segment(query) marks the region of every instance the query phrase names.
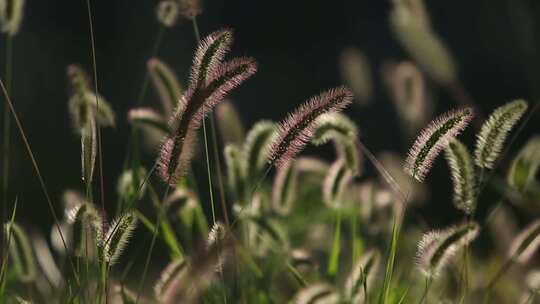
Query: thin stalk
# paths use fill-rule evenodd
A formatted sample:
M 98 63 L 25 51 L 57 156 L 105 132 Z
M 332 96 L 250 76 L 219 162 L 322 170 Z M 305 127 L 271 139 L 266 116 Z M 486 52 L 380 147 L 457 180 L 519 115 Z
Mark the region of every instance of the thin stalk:
M 286 264 L 287 269 L 293 276 L 297 281 L 300 286 L 300 287 L 304 288 L 308 286 L 308 284 L 306 281 L 297 269 L 292 265 L 288 262 Z
M 167 217 L 165 216 L 161 219 L 160 226 L 154 228 L 160 230 L 161 229 L 165 243 L 169 246 L 171 259 L 177 259 L 183 257 L 183 250 L 175 235 L 174 236 L 174 231 Z M 149 192 L 151 200 L 154 206 L 158 212 L 165 214 L 166 212 L 160 202 L 158 196 L 153 187 L 149 184 Z
M 9 233 L 6 244 L 6 253 L 3 257 L 2 260 L 2 264 L 0 270 L 0 298 L 1 300 L 1 295 L 4 295 L 5 287 L 7 279 L 5 279 L 8 265 L 9 247 L 11 243 L 11 233 Z M 14 209 L 10 220 L 10 224 L 14 224 L 16 214 L 18 199 L 16 199 L 14 205 Z M 2 227 L 4 227 L 4 222 L 2 222 Z
M 221 204 L 221 208 L 222 208 L 226 226 L 230 228 L 230 225 L 225 197 L 224 185 L 220 159 L 218 146 L 217 142 L 216 135 L 215 121 L 213 113 L 210 113 L 209 122 L 210 120 L 210 131 L 211 135 L 214 161 L 216 164 L 216 168 L 218 179 L 218 187 L 220 195 Z
M 351 227 L 352 244 L 352 262 L 353 266 L 354 264 L 362 254 L 362 250 L 363 245 L 362 244 L 362 240 L 358 232 L 358 218 L 357 213 L 354 213 L 351 217 L 351 222 L 350 229 Z
M 8 194 L 9 182 L 9 164 L 10 142 L 10 137 L 11 133 L 10 128 L 10 121 L 9 108 L 7 102 L 4 103 L 3 120 L 3 158 L 2 165 L 3 163 L 2 178 L 2 216 L 0 219 L 3 224 L 4 222 L 4 217 L 7 217 Z M 12 36 L 7 34 L 6 41 L 6 66 L 5 75 L 7 91 L 11 92 L 12 74 L 12 62 L 13 58 L 12 47 Z M 4 245 L 4 234 L 3 232 L 1 237 L 2 251 L 6 248 Z M 6 253 L 7 255 L 7 248 Z
M 505 262 L 499 269 L 496 273 L 490 280 L 486 288 L 484 295 L 483 303 L 485 304 L 489 303 L 489 298 L 490 300 L 491 293 L 494 287 L 499 280 L 508 270 L 513 264 L 514 257 L 513 256 L 509 258 L 505 261 Z
M 206 119 L 203 119 L 202 123 L 203 129 L 204 144 L 205 152 L 205 158 L 207 170 L 208 183 L 211 208 L 213 223 L 214 225 L 216 221 L 215 206 L 213 194 L 213 190 L 211 173 L 210 164 L 207 134 L 206 125 Z M 202 42 L 201 41 L 200 34 L 195 16 L 192 19 L 193 28 L 195 37 L 198 43 Z M 205 108 L 203 104 L 203 118 L 204 116 Z M 226 213 L 226 209 L 224 209 L 223 212 Z M 216 165 L 220 165 L 217 162 Z M 219 184 L 222 186 L 222 183 Z M 214 141 L 214 145 L 216 144 Z M 211 117 L 211 112 L 210 115 Z M 227 221 L 228 223 L 228 218 Z
M 390 289 L 394 266 L 396 254 L 397 254 L 397 249 L 398 241 L 400 233 L 400 225 L 397 213 L 394 216 L 390 245 L 388 249 L 388 256 L 386 265 L 384 278 L 383 285 L 379 302 L 381 304 L 386 304 L 388 300 L 390 293 Z
M 140 297 L 142 288 L 144 284 L 148 269 L 150 261 L 155 244 L 159 230 L 161 218 L 164 214 L 164 212 L 161 212 L 161 209 L 159 209 L 158 214 L 156 218 L 156 222 L 154 225 L 156 228 L 153 234 L 150 246 L 150 248 L 146 257 L 145 263 L 143 271 L 143 274 L 138 286 L 137 294 L 135 303 L 138 304 Z M 162 202 L 168 195 L 170 188 L 168 185 L 170 184 L 168 180 L 166 188 L 164 192 Z
M 469 254 L 470 246 L 468 242 L 465 246 L 463 253 L 463 261 L 462 278 L 461 294 L 459 303 L 464 303 L 469 291 Z M 472 216 L 474 215 L 468 215 L 467 214 L 466 219 L 467 224 L 470 224 L 472 221 Z
M 423 304 L 428 295 L 430 287 L 431 287 L 432 283 L 432 278 L 433 277 L 429 276 L 426 278 L 426 282 L 424 291 L 422 296 L 419 302 L 419 304 Z
M 127 170 L 130 165 L 130 157 L 131 159 L 131 167 L 134 171 L 138 166 L 140 162 L 137 148 L 139 142 L 138 138 L 139 134 L 137 130 L 133 128 L 129 137 L 127 146 L 128 148 L 125 153 L 123 164 L 123 171 Z M 149 80 L 148 71 L 145 67 L 143 81 L 141 85 L 136 103 L 137 107 L 141 105 L 145 97 L 147 91 Z M 165 31 L 165 26 L 160 25 L 157 35 L 152 48 L 151 57 L 155 57 L 159 51 Z M 123 210 L 123 202 L 119 196 L 117 203 L 116 205 L 120 207 L 116 209 L 117 217 Z M 132 156 L 130 153 L 131 152 L 130 147 L 134 151 Z
M 242 212 L 244 212 L 246 205 L 251 205 L 252 201 L 252 199 L 251 199 L 255 193 L 260 187 L 272 168 L 273 164 L 274 163 L 269 163 L 271 164 L 268 164 L 266 169 L 264 173 L 252 189 L 248 198 L 251 201 L 245 205 L 241 206 L 240 210 L 237 212 L 237 216 L 233 222 L 231 224 L 231 229 L 232 229 L 241 217 Z
M 207 136 L 206 129 L 205 121 L 203 118 L 203 131 L 204 139 L 205 157 L 207 168 L 208 185 L 211 207 L 212 216 L 213 224 L 217 223 L 216 222 L 215 208 L 213 194 L 213 190 L 211 174 L 209 157 L 208 146 Z
M 91 48 L 91 52 L 93 69 L 94 87 L 96 99 L 96 106 L 99 110 L 99 100 L 98 81 L 97 66 L 95 46 L 95 42 L 93 26 L 92 15 L 90 0 L 86 0 L 88 17 L 90 34 Z M 103 167 L 102 142 L 101 137 L 101 130 L 100 126 L 97 126 L 97 139 L 98 157 L 100 177 L 100 186 L 101 202 L 101 206 L 102 212 L 105 212 L 105 201 Z
M 336 210 L 336 222 L 333 242 L 332 249 L 328 266 L 327 272 L 331 277 L 335 277 L 337 273 L 339 266 L 339 262 L 341 235 L 341 224 L 342 218 L 341 213 L 341 209 Z
M 57 230 L 60 236 L 65 250 L 68 251 L 66 242 L 63 234 L 60 228 L 59 220 L 56 214 L 45 184 L 33 153 L 24 131 L 21 123 L 2 79 L 0 79 L 0 86 L 2 90 L 11 113 L 13 117 L 28 154 L 31 160 L 32 165 L 37 176 L 40 184 L 41 189 L 45 197 L 50 211 L 53 217 L 55 224 Z M 78 287 L 80 284 L 78 273 L 75 268 L 75 265 L 72 258 L 68 255 L 69 262 L 75 277 Z
M 162 41 L 165 31 L 166 27 L 165 26 L 161 24 L 158 30 L 154 44 L 152 48 L 151 57 L 155 57 L 157 54 L 161 45 Z M 137 100 L 137 106 L 140 106 L 143 101 L 145 97 L 149 82 L 149 78 L 148 69 L 145 69 L 145 71 L 142 85 L 139 92 Z

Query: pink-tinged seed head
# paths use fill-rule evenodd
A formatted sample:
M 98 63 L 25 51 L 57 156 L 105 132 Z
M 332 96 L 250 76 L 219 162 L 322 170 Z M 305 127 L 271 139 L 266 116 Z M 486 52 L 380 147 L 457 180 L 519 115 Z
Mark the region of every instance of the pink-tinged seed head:
M 342 86 L 327 91 L 317 96 L 313 97 L 299 107 L 283 121 L 280 124 L 278 134 L 271 147 L 269 155 L 269 161 L 279 167 L 296 156 L 312 138 L 314 130 L 314 121 L 321 115 L 327 113 L 338 112 L 348 106 L 352 101 L 353 96 L 349 89 Z
M 207 36 L 199 45 L 195 54 L 190 80 L 190 87 L 197 87 L 203 85 L 207 78 L 212 75 L 221 63 L 222 59 L 229 50 L 233 40 L 233 34 L 231 29 L 224 29 L 215 32 Z
M 422 182 L 429 171 L 435 159 L 440 153 L 444 149 L 449 145 L 450 141 L 459 135 L 469 124 L 473 117 L 473 108 L 461 108 L 463 109 L 452 110 L 441 115 L 435 119 L 424 129 L 420 133 L 410 150 L 407 158 L 405 162 L 405 171 L 420 182 Z

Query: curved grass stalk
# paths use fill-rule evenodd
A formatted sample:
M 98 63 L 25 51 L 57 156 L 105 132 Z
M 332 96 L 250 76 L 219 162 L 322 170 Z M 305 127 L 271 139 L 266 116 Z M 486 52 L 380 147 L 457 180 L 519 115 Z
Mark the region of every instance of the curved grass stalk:
M 339 208 L 342 202 L 342 198 L 345 187 L 351 182 L 353 176 L 351 171 L 343 159 L 338 159 L 329 169 L 327 174 L 324 179 L 322 189 L 322 194 L 323 200 L 329 208 Z
M 270 146 L 276 133 L 277 127 L 274 122 L 262 120 L 255 124 L 248 133 L 242 149 L 244 156 L 246 159 L 246 178 L 248 182 L 255 180 L 266 165 L 266 158 L 269 152 Z
M 278 214 L 285 216 L 289 214 L 292 210 L 294 201 L 295 201 L 298 189 L 298 175 L 299 175 L 296 163 L 292 161 L 279 168 L 276 174 L 272 190 L 272 209 Z

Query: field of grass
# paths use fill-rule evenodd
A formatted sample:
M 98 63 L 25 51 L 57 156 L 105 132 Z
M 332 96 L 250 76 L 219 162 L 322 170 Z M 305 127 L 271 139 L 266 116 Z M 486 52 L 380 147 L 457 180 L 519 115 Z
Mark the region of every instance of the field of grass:
M 540 181 L 540 135 L 523 139 L 525 129 L 538 124 L 539 102 L 513 98 L 483 114 L 460 80 L 456 59 L 433 27 L 423 0 L 393 0 L 388 16 L 389 26 L 410 59 L 383 65 L 379 75 L 398 115 L 408 153 L 373 152 L 359 124 L 347 111 L 354 106 L 361 111 L 375 94 L 369 61 L 358 48 L 343 49 L 339 62 L 343 85 L 321 89 L 302 101 L 290 101 L 290 111 L 278 122 L 261 119 L 248 126 L 241 121 L 237 105 L 227 94 L 250 85 L 250 77 L 259 72 L 256 57 L 231 55 L 235 32 L 226 25 L 212 32 L 200 32 L 196 18 L 205 12 L 198 0 L 155 0 L 156 18 L 160 25 L 153 53 L 145 63 L 146 73 L 136 101 L 127 113 L 115 113 L 113 104 L 99 92 L 94 29 L 93 0 L 80 1 L 88 13 L 91 70 L 74 63 L 65 67 L 70 92 L 66 102 L 75 139 L 80 140 L 80 179 L 76 189 L 66 187 L 60 202 L 52 198 L 33 144 L 26 135 L 25 122 L 12 95 L 12 51 L 22 21 L 32 16 L 25 11 L 25 0 L 0 0 L 0 28 L 6 57 L 0 80 L 2 106 L 1 177 L 2 222 L 0 266 L 0 303 L 291 303 L 295 304 L 398 303 L 535 303 L 540 300 L 540 269 L 536 252 L 540 244 Z M 55 221 L 49 231 L 41 231 L 21 220 L 18 196 L 8 196 L 13 168 L 13 136 L 22 143 L 24 158 L 32 168 L 49 213 L 41 215 Z M 188 79 L 180 79 L 169 64 L 156 56 L 163 34 L 175 26 L 191 28 L 198 45 L 194 49 Z M 433 177 L 452 188 L 452 204 L 462 219 L 447 227 L 433 227 L 428 215 L 418 212 L 417 206 L 439 204 L 440 196 L 428 183 Z M 124 123 L 131 127 L 121 173 L 103 168 L 102 131 Z M 436 88 L 449 92 L 456 104 L 441 112 L 433 96 Z M 104 172 L 118 177 L 114 202 L 104 196 Z M 143 104 L 146 94 L 153 89 L 161 103 Z M 443 164 L 447 175 L 430 175 L 433 165 Z M 54 174 L 63 174 L 61 165 Z

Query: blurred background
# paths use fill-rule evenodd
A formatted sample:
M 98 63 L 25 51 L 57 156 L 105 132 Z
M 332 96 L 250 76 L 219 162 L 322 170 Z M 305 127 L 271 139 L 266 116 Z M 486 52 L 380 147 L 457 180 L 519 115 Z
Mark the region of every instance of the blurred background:
M 382 64 L 389 60 L 396 62 L 411 58 L 395 37 L 388 23 L 391 1 L 378 0 L 290 1 L 208 0 L 203 5 L 203 13 L 197 17 L 202 37 L 225 26 L 235 30 L 235 42 L 230 56 L 249 55 L 259 62 L 258 73 L 230 95 L 247 128 L 260 119 L 280 120 L 290 111 L 310 96 L 343 83 L 340 71 L 339 56 L 345 48 L 354 47 L 363 52 L 369 62 L 373 91 L 369 101 L 353 105 L 346 113 L 359 125 L 363 142 L 376 153 L 389 150 L 405 155 L 412 141 L 404 136 L 396 111 L 381 77 Z M 60 197 L 65 188 L 83 189 L 80 174 L 80 139 L 73 133 L 67 109 L 68 93 L 66 66 L 76 62 L 90 72 L 92 67 L 88 19 L 85 1 L 62 0 L 36 1 L 27 0 L 21 32 L 14 38 L 14 68 L 12 97 L 52 198 L 60 210 Z M 482 112 L 487 113 L 514 98 L 526 98 L 532 105 L 540 96 L 540 63 L 538 49 L 540 45 L 540 1 L 532 0 L 477 0 L 429 1 L 425 3 L 431 18 L 432 27 L 454 56 L 462 86 Z M 121 171 L 130 130 L 126 117 L 127 111 L 135 106 L 159 27 L 155 14 L 156 0 L 92 0 L 94 19 L 99 92 L 110 102 L 117 116 L 117 127 L 102 130 L 106 205 L 112 206 L 116 200 L 116 181 Z M 19 222 L 36 227 L 50 227 L 52 219 L 19 135 L 13 126 L 12 139 L 9 197 L 11 202 L 17 197 L 19 201 Z M 186 83 L 196 43 L 191 22 L 184 19 L 164 34 L 158 57 L 173 67 L 182 83 Z M 445 162 L 437 163 L 430 179 L 431 191 L 438 195 L 427 204 L 418 208 L 421 213 L 428 214 L 433 227 L 454 221 L 459 215 L 451 203 L 451 187 Z M 454 95 L 443 87 L 428 81 L 435 114 L 441 113 L 456 106 Z M 515 153 L 528 137 L 540 130 L 539 117 L 536 113 L 511 150 Z M 157 93 L 150 87 L 142 104 L 158 108 Z M 2 39 L 0 45 L 1 71 L 5 65 L 5 45 Z M 475 134 L 470 130 L 464 134 L 464 140 L 471 145 Z M 145 162 L 149 167 L 152 163 L 153 156 L 147 153 Z M 325 154 L 332 149 L 314 151 Z

